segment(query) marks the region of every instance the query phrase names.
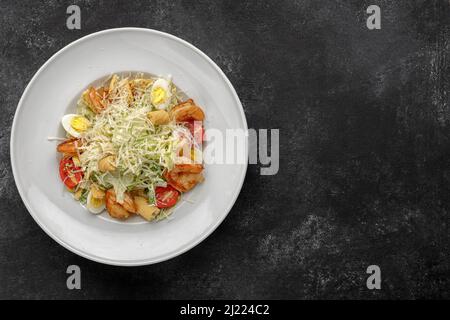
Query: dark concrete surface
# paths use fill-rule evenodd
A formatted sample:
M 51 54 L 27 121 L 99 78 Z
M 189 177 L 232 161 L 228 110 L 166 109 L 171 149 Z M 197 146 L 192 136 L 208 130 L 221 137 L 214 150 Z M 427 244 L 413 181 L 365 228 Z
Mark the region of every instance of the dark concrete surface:
M 0 76 L 0 298 L 72 298 L 76 299 L 109 298 L 267 298 L 271 299 L 358 298 L 450 298 L 450 136 L 449 65 L 450 12 L 448 0 L 306 1 L 141 1 L 1 1 Z M 124 268 L 101 265 L 78 257 L 57 244 L 42 231 L 27 212 L 16 190 L 10 166 L 9 143 L 12 119 L 22 92 L 34 73 L 54 53 L 72 41 L 95 31 L 124 26 L 148 27 L 168 32 L 187 40 L 205 52 L 222 68 L 236 88 L 244 107 L 250 128 L 280 128 L 280 172 L 274 176 L 259 176 L 259 165 L 250 165 L 242 191 L 228 217 L 210 237 L 191 251 L 164 263 L 139 268 Z M 66 7 L 76 3 L 82 8 L 82 29 L 70 31 L 65 27 Z M 66 267 L 71 264 L 80 265 L 82 272 L 82 290 L 69 291 L 66 287 Z M 366 7 L 371 4 L 380 5 L 382 12 L 382 30 L 369 31 L 366 26 Z M 369 291 L 366 287 L 366 267 L 373 264 L 379 265 L 382 273 L 382 290 Z

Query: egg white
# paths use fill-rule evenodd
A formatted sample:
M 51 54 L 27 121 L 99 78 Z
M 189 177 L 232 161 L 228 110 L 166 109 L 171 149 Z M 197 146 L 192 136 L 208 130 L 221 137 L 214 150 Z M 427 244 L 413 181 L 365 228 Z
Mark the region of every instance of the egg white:
M 86 207 L 91 213 L 95 214 L 99 214 L 105 210 L 105 204 L 103 203 L 100 207 L 96 207 L 92 206 L 91 202 L 92 198 L 92 194 L 93 193 L 89 192 L 87 198 Z
M 77 131 L 71 126 L 71 122 L 73 118 L 78 116 L 80 115 L 74 114 L 68 114 L 63 116 L 61 122 L 63 127 L 67 133 L 76 138 L 79 138 L 81 134 L 81 133 Z

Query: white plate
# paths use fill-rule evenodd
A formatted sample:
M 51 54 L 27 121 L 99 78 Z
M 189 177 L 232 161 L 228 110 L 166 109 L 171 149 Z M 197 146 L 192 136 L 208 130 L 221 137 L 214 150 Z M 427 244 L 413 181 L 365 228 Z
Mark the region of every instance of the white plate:
M 174 36 L 154 30 L 133 28 L 107 30 L 89 35 L 70 44 L 51 57 L 37 72 L 21 97 L 14 119 L 11 136 L 11 158 L 13 172 L 19 193 L 33 218 L 46 233 L 63 246 L 79 255 L 98 262 L 115 265 L 132 266 L 150 264 L 170 259 L 192 248 L 214 231 L 231 209 L 241 189 L 248 164 L 218 165 L 205 165 L 205 182 L 194 189 L 188 196 L 194 203 L 183 202 L 176 210 L 171 219 L 155 223 L 144 223 L 137 218 L 129 222 L 120 222 L 107 218 L 107 214 L 100 216 L 91 215 L 77 203 L 63 187 L 58 174 L 58 156 L 55 150 L 56 143 L 47 141 L 48 136 L 62 136 L 60 120 L 64 114 L 74 111 L 76 100 L 88 85 L 114 72 L 139 71 L 162 75 L 171 74 L 176 85 L 182 89 L 204 109 L 207 117 L 206 128 L 216 128 L 223 132 L 227 129 L 248 129 L 242 106 L 232 85 L 217 65 L 202 52 L 190 44 Z M 247 155 L 248 149 L 246 140 L 243 152 Z

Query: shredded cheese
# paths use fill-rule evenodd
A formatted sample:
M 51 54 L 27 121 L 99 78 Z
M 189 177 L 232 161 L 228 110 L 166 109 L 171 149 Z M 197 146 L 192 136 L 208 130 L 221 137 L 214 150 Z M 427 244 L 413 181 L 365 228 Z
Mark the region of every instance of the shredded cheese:
M 164 170 L 173 168 L 175 158 L 174 151 L 178 142 L 177 135 L 173 132 L 178 132 L 183 127 L 173 122 L 166 125 L 154 126 L 147 117 L 147 113 L 155 109 L 150 100 L 150 88 L 135 88 L 134 97 L 130 97 L 130 81 L 126 78 L 117 82 L 113 90 L 114 94 L 104 111 L 98 114 L 92 113 L 82 99 L 78 102 L 79 113 L 86 117 L 92 125 L 87 131 L 82 134 L 82 152 L 79 157 L 84 174 L 84 178 L 81 184 L 82 188 L 89 189 L 90 184 L 94 182 L 105 188 L 114 188 L 118 202 L 124 201 L 124 192 L 139 188 L 145 188 L 149 190 L 148 196 L 150 204 L 154 204 L 154 187 L 159 186 L 165 186 L 166 184 L 162 176 Z M 98 168 L 98 161 L 109 155 L 115 155 L 115 165 L 117 169 L 113 172 L 100 172 Z M 177 103 L 175 94 L 173 102 L 169 105 L 169 109 Z

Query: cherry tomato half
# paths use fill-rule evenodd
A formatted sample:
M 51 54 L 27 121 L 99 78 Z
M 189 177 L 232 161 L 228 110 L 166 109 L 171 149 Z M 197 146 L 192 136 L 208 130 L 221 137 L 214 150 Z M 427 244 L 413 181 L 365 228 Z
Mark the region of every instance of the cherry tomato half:
M 75 166 L 75 165 L 71 157 L 63 157 L 60 162 L 59 171 L 60 177 L 67 188 L 71 189 L 75 188 L 82 179 L 83 178 L 83 174 L 80 167 Z
M 156 187 L 155 190 L 156 202 L 156 206 L 159 208 L 166 208 L 174 206 L 177 202 L 179 197 L 179 192 L 171 186 L 169 185 L 166 187 Z
M 200 144 L 204 141 L 204 129 L 201 121 L 196 121 L 193 120 L 186 122 L 186 126 L 189 130 L 197 143 Z

